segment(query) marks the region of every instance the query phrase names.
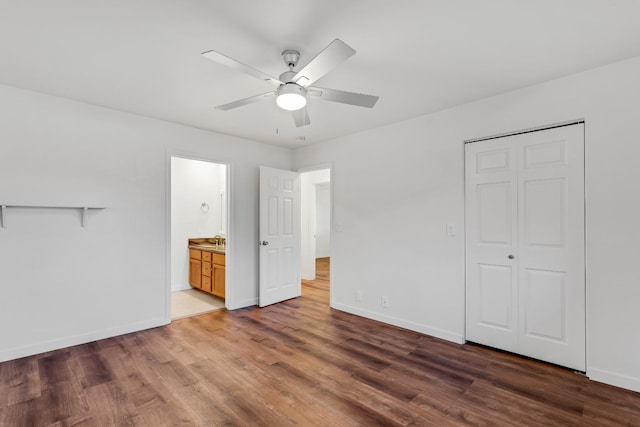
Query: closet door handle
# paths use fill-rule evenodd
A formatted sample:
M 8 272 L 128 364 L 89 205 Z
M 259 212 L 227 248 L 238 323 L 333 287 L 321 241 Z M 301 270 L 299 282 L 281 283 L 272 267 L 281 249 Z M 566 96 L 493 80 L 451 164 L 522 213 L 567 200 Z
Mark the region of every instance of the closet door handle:
M 514 255 L 510 254 L 509 256 L 508 254 L 508 259 L 513 259 L 516 257 Z

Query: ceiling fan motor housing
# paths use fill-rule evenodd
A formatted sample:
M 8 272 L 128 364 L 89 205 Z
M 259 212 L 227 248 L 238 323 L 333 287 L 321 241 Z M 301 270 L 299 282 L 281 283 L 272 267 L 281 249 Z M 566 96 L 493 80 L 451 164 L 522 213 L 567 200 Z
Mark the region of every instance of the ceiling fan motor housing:
M 278 96 L 279 95 L 290 94 L 297 94 L 302 96 L 306 96 L 307 92 L 307 90 L 303 87 L 295 83 L 291 82 L 285 84 L 280 86 L 277 91 Z
M 300 57 L 300 53 L 298 51 L 294 50 L 284 50 L 281 55 L 282 55 L 283 60 L 288 67 L 292 68 L 296 66 L 298 62 Z
M 279 79 L 282 83 L 283 82 L 287 83 L 292 82 L 293 77 L 297 74 L 295 71 L 287 71 L 280 74 Z

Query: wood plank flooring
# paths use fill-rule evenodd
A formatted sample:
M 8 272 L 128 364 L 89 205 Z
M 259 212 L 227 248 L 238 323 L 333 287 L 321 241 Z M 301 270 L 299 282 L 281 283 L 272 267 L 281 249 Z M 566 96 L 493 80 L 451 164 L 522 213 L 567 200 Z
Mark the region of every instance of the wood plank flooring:
M 593 382 L 580 375 L 558 367 L 477 346 L 455 344 L 333 310 L 328 307 L 328 259 L 319 260 L 317 281 L 304 281 L 302 297 L 261 309 L 251 308 L 231 312 L 221 311 L 173 322 L 170 326 L 112 338 L 0 364 L 0 426 L 9 426 L 294 426 L 446 426 L 469 425 L 525 426 L 640 426 L 640 394 Z

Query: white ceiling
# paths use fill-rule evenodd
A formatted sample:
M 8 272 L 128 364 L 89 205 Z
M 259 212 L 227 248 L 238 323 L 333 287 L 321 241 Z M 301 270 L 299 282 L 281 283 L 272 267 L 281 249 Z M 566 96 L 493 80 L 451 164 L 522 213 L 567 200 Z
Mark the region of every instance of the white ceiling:
M 640 55 L 640 0 L 203 0 L 0 0 L 0 83 L 287 147 L 300 146 L 295 137 L 306 136 L 305 145 L 398 121 Z M 304 65 L 335 38 L 340 38 L 358 52 L 317 82 L 318 86 L 378 95 L 380 99 L 373 110 L 311 99 L 308 108 L 312 125 L 296 129 L 290 116 L 267 101 L 224 112 L 213 108 L 218 105 L 272 90 L 266 83 L 201 57 L 200 52 L 214 49 L 276 77 L 286 69 L 279 54 L 286 48 L 301 51 L 300 65 Z

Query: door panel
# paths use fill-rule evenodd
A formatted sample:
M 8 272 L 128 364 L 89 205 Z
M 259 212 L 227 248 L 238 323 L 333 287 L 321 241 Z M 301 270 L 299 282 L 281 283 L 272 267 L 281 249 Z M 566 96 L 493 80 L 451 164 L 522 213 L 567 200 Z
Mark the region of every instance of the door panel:
M 288 237 L 292 236 L 293 232 L 293 199 L 288 197 L 284 197 L 282 201 L 283 201 L 283 235 Z
M 509 259 L 509 255 L 515 253 L 517 246 L 517 201 L 514 196 L 517 184 L 517 166 L 514 147 L 489 141 L 486 145 L 480 146 L 472 144 L 466 146 L 466 200 L 467 210 L 466 233 L 467 237 L 466 304 L 467 308 L 466 323 L 466 335 L 468 340 L 477 342 L 511 351 L 517 351 L 518 318 L 516 308 L 518 299 L 517 280 L 517 272 L 514 260 Z
M 584 124 L 577 124 L 474 143 L 465 145 L 467 249 L 466 287 L 467 291 L 467 339 L 583 371 L 585 370 L 584 183 Z
M 512 242 L 512 225 L 511 221 L 513 202 L 510 195 L 512 191 L 510 182 L 499 182 L 497 183 L 490 183 L 480 184 L 476 186 L 477 197 L 478 215 L 477 219 L 479 232 L 478 242 L 482 244 L 495 244 L 510 245 Z
M 497 149 L 486 151 L 476 153 L 476 173 L 479 174 L 483 173 L 508 172 L 511 167 L 511 157 L 512 155 L 511 150 L 507 149 Z
M 507 266 L 485 265 L 479 264 L 479 296 L 480 310 L 479 323 L 485 326 L 506 330 L 512 333 L 515 329 L 514 319 L 512 307 L 513 281 L 512 269 Z
M 267 221 L 268 225 L 267 232 L 267 237 L 274 237 L 278 235 L 278 197 L 273 196 L 268 198 L 268 204 Z
M 299 296 L 301 292 L 300 271 L 300 185 L 299 173 L 265 167 L 260 167 L 260 306 L 264 306 Z
M 524 217 L 523 217 L 525 233 L 524 245 L 534 246 L 565 247 L 566 180 L 562 178 L 541 180 L 530 180 L 524 182 Z
M 275 290 L 277 290 L 279 282 L 278 277 L 279 268 L 278 268 L 280 264 L 279 260 L 280 250 L 276 249 L 266 248 L 266 262 L 268 271 L 267 278 L 266 288 L 268 292 Z
M 529 169 L 539 167 L 547 167 L 555 165 L 566 165 L 566 144 L 564 140 L 557 141 L 538 143 L 529 144 L 524 147 L 524 168 Z
M 526 269 L 522 292 L 525 296 L 524 319 L 524 332 L 526 336 L 555 341 L 561 343 L 566 343 L 566 328 L 567 312 L 566 289 L 566 273 L 531 269 Z
M 282 252 L 283 256 L 283 278 L 281 286 L 285 288 L 290 287 L 294 287 L 297 278 L 296 273 L 297 269 L 293 266 L 294 258 L 294 247 L 285 247 Z
M 518 179 L 519 207 L 519 233 L 522 237 L 518 249 L 519 280 L 521 287 L 518 313 L 520 317 L 520 352 L 526 355 L 582 371 L 586 371 L 585 350 L 585 272 L 584 201 L 584 125 L 580 124 L 521 135 L 518 142 L 523 154 L 520 160 Z

